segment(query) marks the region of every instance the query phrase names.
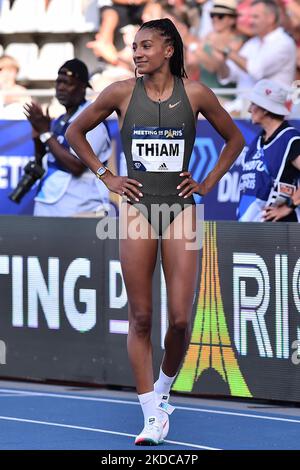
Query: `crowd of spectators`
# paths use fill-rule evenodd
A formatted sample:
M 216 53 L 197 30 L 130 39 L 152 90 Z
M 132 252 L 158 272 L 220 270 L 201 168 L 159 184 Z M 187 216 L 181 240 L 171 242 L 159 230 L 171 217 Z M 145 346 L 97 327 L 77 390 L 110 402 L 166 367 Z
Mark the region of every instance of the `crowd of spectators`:
M 154 18 L 169 17 L 175 22 L 184 40 L 188 73 L 189 77 L 200 80 L 208 86 L 216 90 L 226 109 L 234 116 L 246 116 L 249 103 L 246 98 L 255 83 L 263 78 L 271 79 L 289 87 L 300 77 L 300 0 L 294 0 L 162 0 L 154 2 L 150 0 L 138 0 L 134 1 L 116 0 L 103 7 L 101 0 L 98 3 L 100 10 L 100 20 L 99 29 L 93 41 L 86 44 L 104 64 L 104 70 L 94 77 L 95 88 L 100 90 L 110 81 L 118 79 L 118 72 L 122 78 L 134 73 L 133 65 L 130 59 L 130 43 L 140 23 Z
M 0 91 L 6 92 L 0 95 L 0 119 L 7 119 L 11 118 L 16 119 L 23 119 L 23 105 L 30 99 L 27 95 L 26 88 L 18 84 L 17 83 L 17 77 L 19 69 L 18 62 L 13 57 L 6 55 L 2 55 L 0 58 Z
M 0 0 L 0 23 L 10 28 L 8 32 L 22 31 L 16 18 L 21 15 L 25 2 L 27 11 L 35 7 L 38 24 L 31 24 L 31 30 L 71 31 L 73 26 L 73 32 L 90 31 L 91 40 L 86 42 L 85 50 L 78 54 L 75 49 L 70 56 L 70 49 L 66 46 L 65 50 L 68 56 L 59 58 L 59 63 L 76 56 L 90 65 L 84 54 L 92 54 L 95 60 L 94 66 L 89 68 L 94 91 L 100 91 L 111 82 L 133 76 L 134 70 L 131 54 L 131 45 L 134 35 L 142 22 L 157 18 L 170 17 L 176 24 L 184 40 L 188 75 L 216 90 L 226 109 L 234 116 L 244 116 L 249 103 L 243 99 L 257 81 L 266 78 L 274 80 L 289 86 L 300 77 L 300 0 L 135 0 L 70 0 L 62 2 L 55 0 L 31 0 L 24 2 L 17 0 Z M 23 49 L 12 49 L 16 54 L 7 54 L 8 47 L 4 40 L 2 47 L 4 55 L 12 55 L 15 60 L 21 62 L 26 54 Z M 47 53 L 59 52 L 58 42 L 54 48 L 48 47 Z M 54 69 L 56 64 L 50 56 L 49 61 Z M 47 64 L 47 56 L 43 60 Z M 1 81 L 1 89 L 5 88 Z

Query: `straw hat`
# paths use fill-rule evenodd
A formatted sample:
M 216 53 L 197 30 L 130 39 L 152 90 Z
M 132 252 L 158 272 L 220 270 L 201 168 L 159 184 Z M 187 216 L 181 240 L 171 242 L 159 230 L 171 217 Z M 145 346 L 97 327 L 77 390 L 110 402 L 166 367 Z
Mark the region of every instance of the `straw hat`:
M 214 0 L 212 8 L 210 12 L 212 14 L 222 14 L 226 15 L 237 16 L 237 1 L 235 0 Z

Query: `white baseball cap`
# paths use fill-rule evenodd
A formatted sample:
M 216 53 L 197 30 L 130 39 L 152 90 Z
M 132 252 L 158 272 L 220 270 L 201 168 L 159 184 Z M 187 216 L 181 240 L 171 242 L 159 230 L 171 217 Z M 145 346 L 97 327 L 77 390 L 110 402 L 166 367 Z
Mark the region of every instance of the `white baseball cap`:
M 271 80 L 264 79 L 257 82 L 251 92 L 249 98 L 251 102 L 264 109 L 268 111 L 277 115 L 284 116 L 288 115 L 290 113 L 288 95 L 289 89 L 281 84 Z

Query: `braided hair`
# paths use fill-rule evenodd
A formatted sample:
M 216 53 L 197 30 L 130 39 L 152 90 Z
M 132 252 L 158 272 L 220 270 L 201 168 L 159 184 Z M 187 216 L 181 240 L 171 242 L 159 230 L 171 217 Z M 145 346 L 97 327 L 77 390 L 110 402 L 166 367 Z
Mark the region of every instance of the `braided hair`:
M 174 49 L 174 53 L 170 59 L 170 70 L 172 74 L 180 78 L 188 78 L 184 67 L 183 42 L 181 37 L 173 22 L 167 18 L 163 19 L 152 20 L 142 24 L 139 30 L 147 29 L 151 29 L 155 30 L 164 38 L 166 43 L 171 45 Z

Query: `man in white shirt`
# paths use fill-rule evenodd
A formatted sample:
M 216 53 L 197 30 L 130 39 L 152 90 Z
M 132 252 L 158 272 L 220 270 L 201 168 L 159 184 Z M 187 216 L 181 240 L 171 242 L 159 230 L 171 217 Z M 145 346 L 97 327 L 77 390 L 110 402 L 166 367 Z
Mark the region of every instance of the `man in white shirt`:
M 229 105 L 228 111 L 241 111 L 242 102 L 255 83 L 264 78 L 272 79 L 284 85 L 290 86 L 295 78 L 296 62 L 296 46 L 294 41 L 279 25 L 280 13 L 277 4 L 272 0 L 255 0 L 252 5 L 251 10 L 251 25 L 254 36 L 246 42 L 238 52 L 225 48 L 221 51 L 224 57 L 224 61 L 220 65 L 218 72 L 220 82 L 225 85 L 233 81 L 237 83 L 237 100 Z

